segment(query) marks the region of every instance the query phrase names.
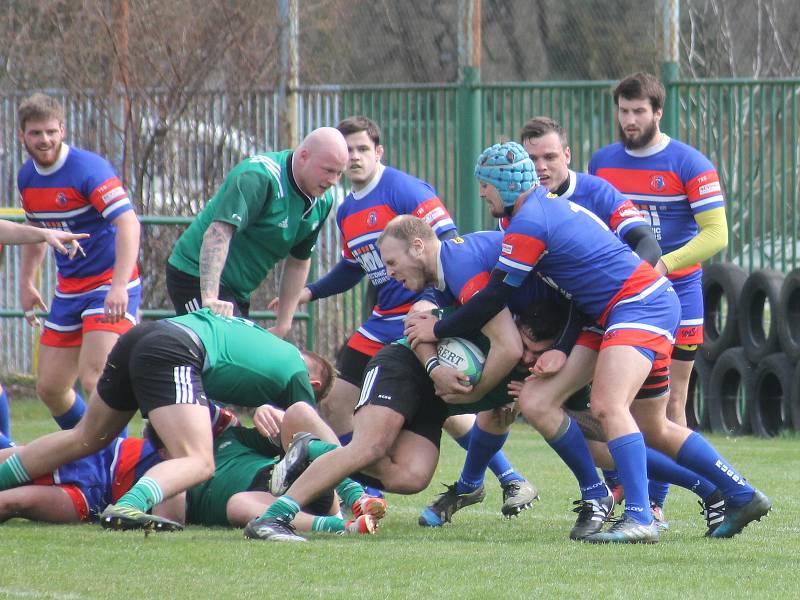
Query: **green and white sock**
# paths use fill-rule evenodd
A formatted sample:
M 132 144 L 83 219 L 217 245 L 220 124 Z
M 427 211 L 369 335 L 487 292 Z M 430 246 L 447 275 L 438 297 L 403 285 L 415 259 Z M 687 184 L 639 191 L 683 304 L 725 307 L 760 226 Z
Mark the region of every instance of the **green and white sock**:
M 300 510 L 299 504 L 289 496 L 285 495 L 278 498 L 267 510 L 261 518 L 280 518 L 286 520 L 287 522 L 291 522 Z
M 32 479 L 21 462 L 18 454 L 12 454 L 5 462 L 0 465 L 0 490 L 9 489 L 30 482 Z
M 344 531 L 345 527 L 345 522 L 343 519 L 333 516 L 318 516 L 313 519 L 312 529 L 313 531 L 322 532 L 337 532 Z
M 308 456 L 311 461 L 316 460 L 319 456 L 341 447 L 336 444 L 319 440 L 311 440 L 308 445 Z
M 160 486 L 154 479 L 145 476 L 139 479 L 137 483 L 125 494 L 118 500 L 117 505 L 131 507 L 147 513 L 155 505 L 163 501 L 164 497 L 163 492 Z
M 335 489 L 337 493 L 346 507 L 352 507 L 355 502 L 364 494 L 364 488 L 357 482 L 349 478 L 345 478 Z

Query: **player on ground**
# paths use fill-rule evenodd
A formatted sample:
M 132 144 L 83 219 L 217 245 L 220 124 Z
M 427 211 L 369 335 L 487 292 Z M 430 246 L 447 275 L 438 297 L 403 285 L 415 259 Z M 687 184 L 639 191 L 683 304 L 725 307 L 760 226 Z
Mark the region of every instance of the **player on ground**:
M 269 493 L 270 478 L 274 467 L 283 455 L 295 433 L 303 431 L 309 442 L 325 435 L 325 430 L 316 430 L 320 422 L 315 410 L 307 403 L 297 403 L 276 415 L 281 432 L 279 439 L 265 437 L 252 428 L 230 427 L 214 440 L 215 472 L 211 479 L 187 490 L 186 522 L 203 525 L 243 527 L 252 519 L 260 515 L 276 498 Z M 293 524 L 298 530 L 349 533 L 375 533 L 379 519 L 385 515 L 387 505 L 383 499 L 366 497 L 363 487 L 349 478 L 336 485 L 336 491 L 343 504 L 353 510 L 353 520 L 346 521 L 339 516 L 339 503 L 333 493 L 326 494 L 299 512 Z
M 410 214 L 422 219 L 431 226 L 439 239 L 451 239 L 457 235 L 455 224 L 433 188 L 429 184 L 398 170 L 380 163 L 384 149 L 380 142 L 380 130 L 377 124 L 362 115 L 343 119 L 336 127 L 345 138 L 349 155 L 346 174 L 353 188 L 337 211 L 336 219 L 342 238 L 342 258 L 326 276 L 304 288 L 300 295 L 300 304 L 343 292 L 355 286 L 366 274 L 377 291 L 377 302 L 370 316 L 348 340 L 337 358 L 337 378 L 333 389 L 319 409 L 344 444 L 348 443 L 352 435 L 353 410 L 358 399 L 363 372 L 368 361 L 385 345 L 402 337 L 403 318 L 425 295 L 406 288 L 388 276 L 375 242 L 387 223 L 397 215 Z M 500 450 L 490 461 L 489 467 L 498 477 L 504 493 L 503 514 L 516 514 L 528 506 L 538 494 L 535 488 L 515 469 Z M 448 419 L 446 429 L 469 454 L 472 435 L 476 430 L 473 418 L 466 416 Z M 475 487 L 468 490 L 482 500 L 484 493 L 482 488 Z M 420 524 L 438 525 L 442 524 L 434 518 L 430 523 L 421 519 Z M 430 303 L 426 302 L 417 307 L 431 308 Z M 280 305 L 273 302 L 272 309 Z
M 665 419 L 666 394 L 636 404 L 632 415 L 631 405 L 648 376 L 662 380 L 669 365 L 673 335 L 679 320 L 680 305 L 668 281 L 617 239 L 592 213 L 542 190 L 528 175 L 534 167 L 521 145 L 512 142 L 487 148 L 479 159 L 475 173 L 481 183 L 481 194 L 495 217 L 511 216 L 500 259 L 486 287 L 456 312 L 439 322 L 427 315 L 410 315 L 405 329 L 412 343 L 429 342 L 468 331 L 499 312 L 513 292 L 533 271 L 570 296 L 578 308 L 605 331 L 596 338 L 596 357 L 582 353 L 587 361 L 581 365 L 574 350 L 558 375 L 574 385 L 574 392 L 593 378 L 591 412 L 600 420 L 627 494 L 624 518 L 606 532 L 593 533 L 584 539 L 596 543 L 657 542 L 659 531 L 653 520 L 647 495 L 646 454 L 640 425 L 652 446 L 671 456 L 680 464 L 712 481 L 725 494 L 726 516 L 711 537 L 730 537 L 767 513 L 772 504 L 766 496 L 752 487 L 698 434 Z M 535 383 L 527 382 L 520 394 L 522 413 L 532 421 L 541 399 L 534 391 Z M 548 440 L 561 439 L 570 432 L 571 419 L 550 423 Z
M 728 234 L 723 195 L 717 171 L 711 162 L 699 151 L 662 133 L 660 127 L 665 98 L 665 89 L 657 78 L 647 73 L 636 73 L 622 80 L 614 92 L 619 128 L 620 141 L 597 151 L 589 162 L 589 172 L 607 180 L 627 198 L 632 200 L 648 219 L 663 252 L 656 269 L 669 278 L 680 300 L 681 317 L 672 358 L 671 375 L 672 383 L 667 413 L 671 421 L 686 426 L 685 407 L 690 376 L 698 346 L 703 342 L 703 310 L 701 262 L 715 255 L 727 245 Z M 667 492 L 666 485 L 653 482 L 649 488 L 655 514 L 663 521 L 663 505 Z
M 90 398 L 86 415 L 74 429 L 57 432 L 34 441 L 0 465 L 0 490 L 29 483 L 33 478 L 52 471 L 59 465 L 98 451 L 127 424 L 137 409 L 141 410 L 164 443 L 170 458 L 152 468 L 116 504 L 108 506 L 101 516 L 101 523 L 112 528 L 151 527 L 180 528 L 146 512 L 156 504 L 209 478 L 214 470 L 211 427 L 205 394 L 225 403 L 258 407 L 267 402 L 282 409 L 297 402 L 315 403 L 315 386 L 320 392 L 329 389 L 333 374 L 328 362 L 312 353 L 301 354 L 295 347 L 245 319 L 224 317 L 205 309 L 183 316 L 139 325 L 122 337 L 109 355 L 106 367 L 95 391 Z M 327 440 L 335 443 L 336 437 L 320 419 L 319 429 L 327 432 Z
M 310 256 L 322 225 L 335 201 L 331 189 L 339 180 L 347 161 L 347 149 L 341 134 L 333 128 L 323 127 L 311 132 L 296 149 L 255 155 L 243 161 L 232 170 L 214 196 L 178 240 L 168 260 L 166 281 L 169 294 L 178 316 L 206 306 L 222 316 L 249 315 L 250 296 L 278 261 L 286 258 L 279 292 L 280 304 L 275 325 L 269 330 L 283 338 L 290 328 L 300 292 L 305 284 L 310 266 Z
M 283 541 L 295 534 L 287 527 L 297 507 L 318 496 L 326 484 L 356 471 L 371 476 L 384 489 L 398 493 L 416 493 L 427 487 L 437 464 L 442 424 L 449 413 L 479 413 L 509 404 L 505 378 L 521 355 L 521 345 L 510 311 L 503 310 L 480 330 L 488 339 L 488 351 L 481 378 L 474 388 L 463 385 L 459 372 L 438 363 L 435 345 L 420 345 L 415 353 L 403 341 L 383 347 L 368 364 L 364 376 L 361 395 L 354 417 L 354 434 L 350 445 L 340 448 L 321 448 L 308 455 L 315 462 L 294 482 L 296 459 L 283 471 L 288 475 L 272 487 L 273 492 L 286 493 L 261 517 L 248 524 L 244 535 L 254 538 Z M 500 233 L 482 232 L 441 242 L 422 220 L 409 215 L 394 218 L 377 241 L 389 275 L 418 293 L 430 285 L 436 285 L 440 305 L 447 306 L 456 301 L 456 294 L 469 294 L 480 288 L 480 263 L 473 260 L 499 255 Z M 480 414 L 478 424 L 501 446 L 508 431 L 495 433 L 490 418 L 485 424 Z M 462 505 L 454 507 L 441 518 L 446 521 Z M 486 469 L 485 462 L 474 474 L 481 478 Z M 468 392 L 455 398 L 452 389 Z M 492 451 L 482 458 L 487 462 Z M 452 399 L 459 403 L 444 404 Z
M 140 225 L 123 185 L 108 162 L 97 154 L 66 145 L 63 108 L 52 98 L 38 92 L 23 102 L 18 110 L 19 138 L 31 157 L 18 172 L 18 184 L 23 208 L 29 222 L 37 227 L 90 234 L 75 258 L 56 252 L 58 284 L 41 336 L 36 391 L 62 429 L 74 426 L 85 411 L 84 401 L 72 390 L 78 378 L 85 393 L 91 394 L 102 371 L 107 354 L 121 335 L 136 324 L 136 315 L 141 297 L 141 284 L 136 263 L 139 249 Z M 48 310 L 35 284 L 35 274 L 44 259 L 46 244 L 27 245 L 22 251 L 20 297 L 25 316 L 31 325 L 39 324 L 33 309 Z

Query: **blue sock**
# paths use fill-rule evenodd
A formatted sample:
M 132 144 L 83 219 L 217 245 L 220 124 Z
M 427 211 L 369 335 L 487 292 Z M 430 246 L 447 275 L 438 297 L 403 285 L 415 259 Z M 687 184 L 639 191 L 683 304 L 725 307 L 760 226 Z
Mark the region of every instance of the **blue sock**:
M 549 444 L 574 474 L 578 482 L 584 500 L 598 499 L 607 495 L 607 488 L 599 477 L 585 438 L 581 430 L 570 417 L 566 417 L 569 422 L 564 433 L 552 440 L 545 440 Z
M 85 412 L 86 408 L 83 399 L 76 390 L 74 402 L 68 411 L 61 415 L 53 417 L 54 419 L 62 430 L 71 429 L 78 423 Z
M 492 457 L 489 463 L 488 468 L 494 473 L 501 485 L 504 485 L 512 481 L 520 481 L 525 479 L 521 474 L 516 471 L 501 449 Z M 469 430 L 467 433 L 458 438 L 453 438 L 464 450 L 468 450 L 471 433 Z
M 647 468 L 646 449 L 643 437 L 639 431 L 618 437 L 608 442 L 608 448 L 613 458 L 625 491 L 625 514 L 639 523 L 647 525 L 652 522 L 652 516 L 647 489 Z
M 715 448 L 696 432 L 692 432 L 681 447 L 677 455 L 676 462 L 705 477 L 720 489 L 726 500 L 726 506 L 738 507 L 744 505 L 752 499 L 755 490 L 719 453 Z
M 648 477 L 650 477 L 650 499 L 653 500 L 652 489 L 653 483 L 667 482 L 690 490 L 705 500 L 716 490 L 716 486 L 707 479 L 688 469 L 679 465 L 667 455 L 647 447 L 647 463 Z
M 351 441 L 353 436 L 353 431 L 346 433 L 339 436 L 338 437 L 341 446 L 346 446 Z
M 665 505 L 665 501 L 669 490 L 669 483 L 662 481 L 650 479 L 648 483 L 648 493 L 650 501 L 662 507 Z
M 0 433 L 0 449 L 10 448 L 11 447 L 15 447 L 16 445 L 10 438 Z
M 4 388 L 1 395 L 0 393 L 0 434 L 10 437 L 11 436 L 10 423 L 10 415 L 7 391 Z
M 456 492 L 460 494 L 473 492 L 483 485 L 484 476 L 489 463 L 502 447 L 508 437 L 508 433 L 498 435 L 487 432 L 481 429 L 476 422 L 473 426 L 470 435 L 470 440 L 464 465 L 460 476 L 456 484 Z

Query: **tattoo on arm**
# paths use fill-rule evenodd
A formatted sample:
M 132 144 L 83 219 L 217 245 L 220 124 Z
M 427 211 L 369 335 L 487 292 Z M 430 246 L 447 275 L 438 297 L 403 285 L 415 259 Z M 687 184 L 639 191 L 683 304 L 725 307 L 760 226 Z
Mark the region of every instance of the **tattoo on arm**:
M 201 296 L 204 297 L 208 296 L 217 297 L 219 292 L 219 282 L 227 257 L 229 246 L 233 231 L 233 226 L 225 223 L 215 222 L 209 226 L 204 235 L 199 258 L 199 265 Z

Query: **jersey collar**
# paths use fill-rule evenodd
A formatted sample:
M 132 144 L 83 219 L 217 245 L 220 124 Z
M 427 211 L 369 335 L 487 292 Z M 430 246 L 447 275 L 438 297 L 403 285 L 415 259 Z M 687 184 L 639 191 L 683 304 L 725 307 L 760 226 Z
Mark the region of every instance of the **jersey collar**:
M 652 156 L 664 150 L 672 139 L 666 134 L 662 133 L 660 142 L 653 146 L 648 148 L 631 150 L 624 147 L 623 143 L 623 147 L 626 153 L 631 156 L 641 158 Z
M 577 182 L 577 177 L 575 172 L 571 170 L 568 170 L 568 176 L 565 180 L 553 193 L 562 198 L 568 199 L 571 197 L 575 190 Z
M 300 196 L 304 198 L 305 204 L 306 207 L 302 218 L 305 218 L 315 205 L 317 199 L 313 198 L 300 188 L 293 175 L 292 163 L 294 152 L 291 152 L 286 159 L 286 164 L 287 178 L 290 184 Z
M 35 169 L 39 175 L 51 175 L 60 169 L 64 164 L 67 158 L 70 148 L 66 143 L 62 142 L 58 157 L 54 164 L 47 167 L 40 166 L 35 160 L 32 160 Z
M 362 199 L 376 188 L 380 181 L 385 169 L 384 165 L 378 162 L 376 171 L 369 183 L 365 187 L 358 191 L 352 190 L 351 192 L 353 197 L 357 200 Z

